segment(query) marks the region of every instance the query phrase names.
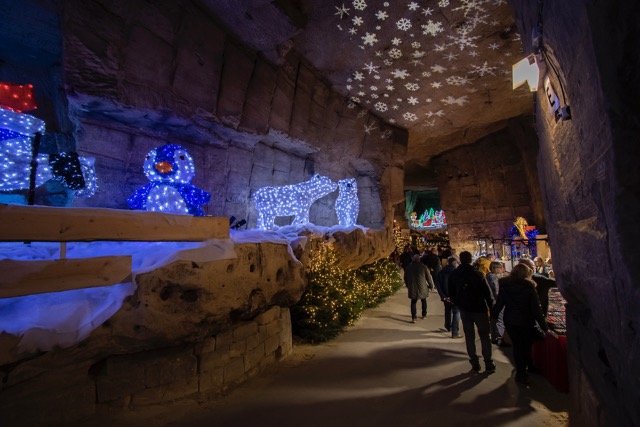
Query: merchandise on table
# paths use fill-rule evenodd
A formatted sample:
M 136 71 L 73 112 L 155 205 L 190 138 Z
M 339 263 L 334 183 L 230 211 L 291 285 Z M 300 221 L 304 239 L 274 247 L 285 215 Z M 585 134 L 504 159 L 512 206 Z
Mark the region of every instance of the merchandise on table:
M 565 307 L 566 301 L 562 296 L 557 288 L 553 288 L 549 290 L 549 305 L 548 314 L 546 319 L 550 329 L 557 334 L 562 335 L 566 335 L 566 316 Z

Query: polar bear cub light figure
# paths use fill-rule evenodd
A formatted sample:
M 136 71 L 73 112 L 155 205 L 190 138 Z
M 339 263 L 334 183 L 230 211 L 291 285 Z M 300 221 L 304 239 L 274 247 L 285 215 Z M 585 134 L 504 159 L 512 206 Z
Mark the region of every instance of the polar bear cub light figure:
M 342 226 L 351 226 L 356 224 L 359 212 L 359 201 L 357 193 L 357 184 L 355 178 L 349 178 L 338 181 L 339 191 L 339 195 L 335 203 L 335 209 L 339 224 Z
M 296 184 L 281 186 L 277 186 L 263 187 L 257 190 L 254 196 L 254 201 L 258 214 L 257 227 L 262 230 L 268 230 L 277 228 L 274 221 L 277 216 L 295 216 L 292 225 L 303 225 L 309 223 L 309 213 L 310 207 L 314 201 L 336 190 L 337 184 L 327 177 L 315 174 L 310 180 Z

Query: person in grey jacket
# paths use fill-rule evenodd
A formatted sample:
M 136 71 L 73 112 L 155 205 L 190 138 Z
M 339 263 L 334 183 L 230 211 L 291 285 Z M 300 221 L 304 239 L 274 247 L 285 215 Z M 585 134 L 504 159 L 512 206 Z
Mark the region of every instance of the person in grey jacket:
M 427 299 L 429 295 L 429 291 L 435 288 L 433 280 L 427 266 L 420 262 L 420 254 L 414 254 L 412 261 L 405 269 L 404 276 L 405 284 L 408 291 L 408 298 L 411 299 L 411 308 L 412 323 L 416 323 L 417 313 L 417 300 L 420 299 L 422 306 L 422 318 L 425 319 L 427 314 Z
M 530 268 L 523 264 L 517 264 L 512 270 L 509 276 L 499 279 L 499 289 L 498 300 L 492 311 L 492 318 L 497 318 L 500 311 L 504 308 L 503 318 L 506 330 L 512 342 L 514 362 L 516 369 L 516 382 L 528 387 L 529 383 L 527 369 L 531 370 L 533 366 L 531 356 L 533 341 L 533 329 L 537 323 L 542 330 L 547 331 L 548 329 L 535 288 L 535 282 L 531 279 L 533 272 Z

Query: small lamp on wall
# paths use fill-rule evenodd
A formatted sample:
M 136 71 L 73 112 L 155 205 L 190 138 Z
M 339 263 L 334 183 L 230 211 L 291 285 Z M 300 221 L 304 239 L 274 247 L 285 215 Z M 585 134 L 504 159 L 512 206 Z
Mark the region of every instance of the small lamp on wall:
M 528 84 L 531 92 L 536 92 L 538 88 L 540 76 L 540 69 L 537 58 L 535 54 L 532 54 L 513 65 L 512 69 L 513 89 L 516 89 L 525 83 Z

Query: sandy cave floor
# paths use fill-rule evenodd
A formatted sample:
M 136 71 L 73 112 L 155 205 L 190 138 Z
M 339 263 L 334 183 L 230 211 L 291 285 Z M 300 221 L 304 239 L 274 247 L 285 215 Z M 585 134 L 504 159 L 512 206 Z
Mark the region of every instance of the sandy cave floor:
M 428 298 L 429 310 L 427 319 L 410 324 L 409 303 L 404 287 L 381 306 L 366 311 L 360 320 L 332 342 L 319 345 L 295 345 L 292 354 L 225 395 L 209 402 L 199 403 L 188 399 L 161 406 L 142 407 L 120 413 L 108 413 L 87 421 L 86 426 L 110 425 L 189 426 L 385 426 L 481 426 L 556 427 L 568 425 L 569 396 L 557 391 L 542 376 L 532 375 L 530 389 L 519 388 L 514 382 L 510 348 L 492 347 L 497 370 L 494 374 L 471 373 L 463 339 L 453 339 L 443 329 L 443 306 L 435 292 Z

